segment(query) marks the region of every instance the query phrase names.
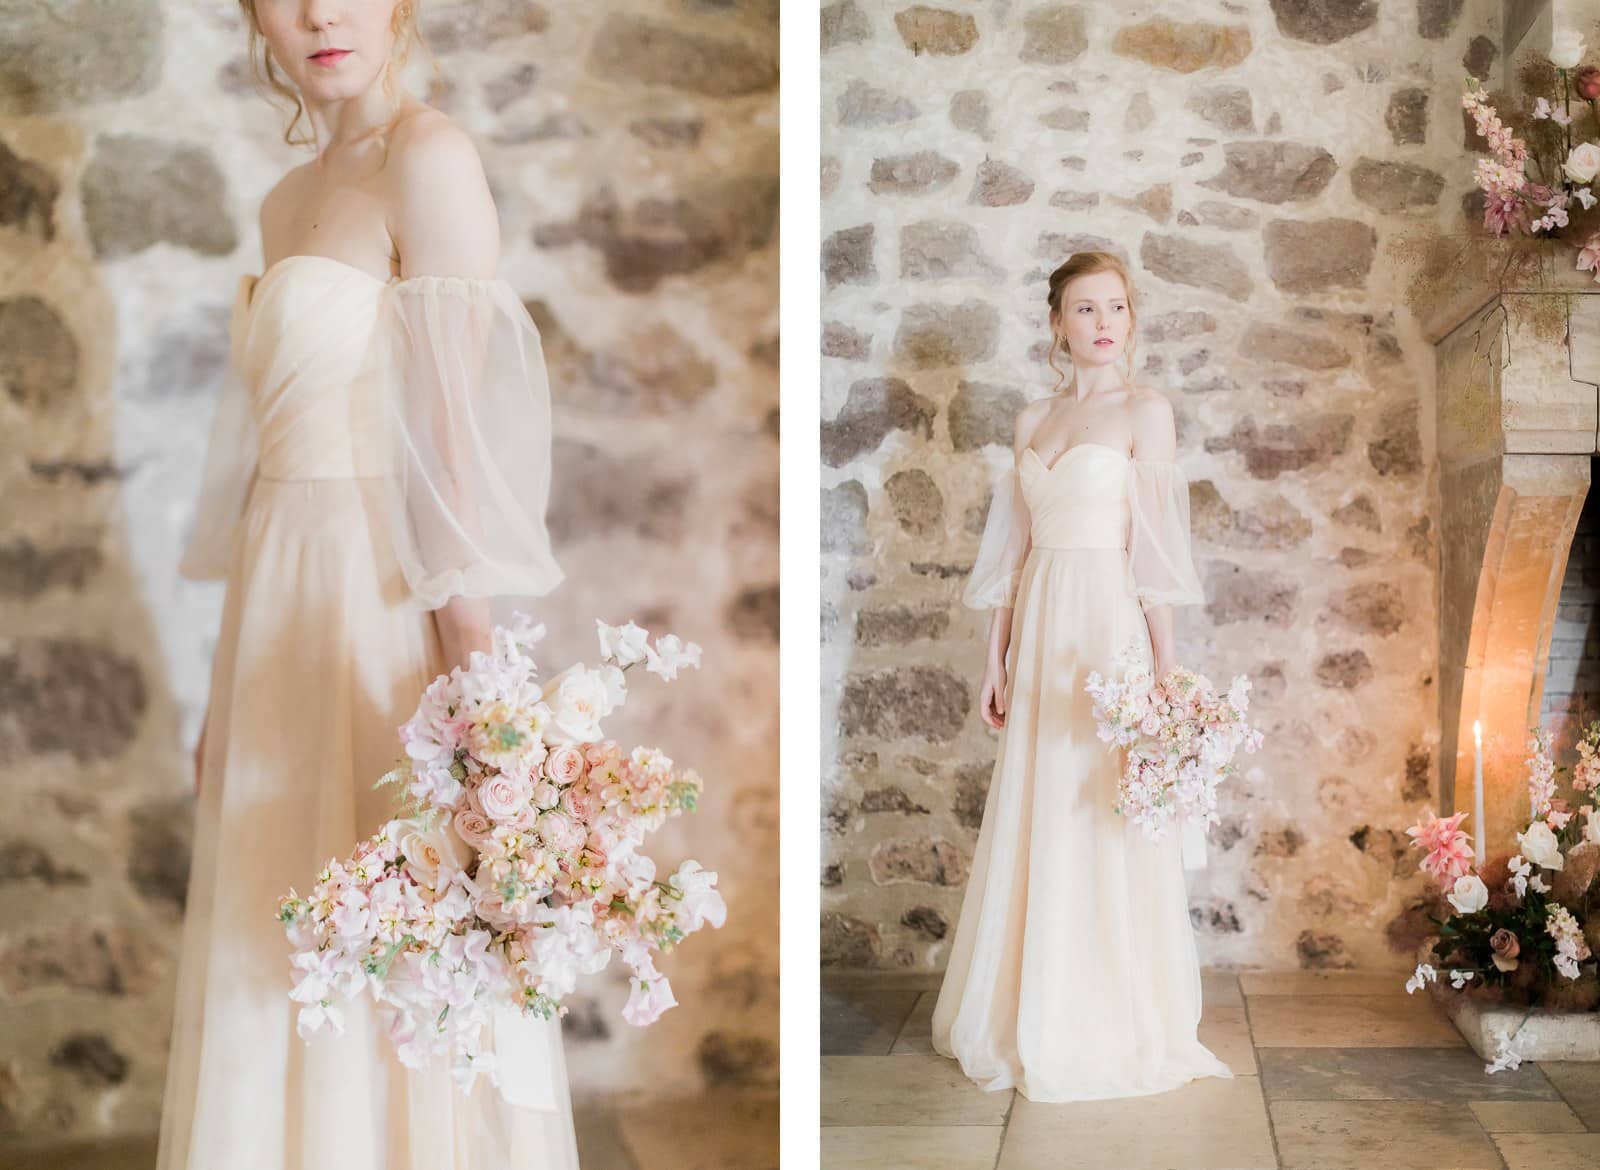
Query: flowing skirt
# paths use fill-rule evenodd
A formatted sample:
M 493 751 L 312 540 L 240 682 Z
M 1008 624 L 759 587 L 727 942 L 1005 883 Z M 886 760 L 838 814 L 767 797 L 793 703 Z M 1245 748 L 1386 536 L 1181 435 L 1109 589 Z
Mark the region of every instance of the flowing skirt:
M 1228 1068 L 1197 1040 L 1202 988 L 1178 834 L 1157 843 L 1114 811 L 1122 755 L 1097 737 L 1091 700 L 1083 688 L 1088 672 L 1117 673 L 1113 660 L 1131 644 L 1147 665 L 1151 661 L 1148 628 L 1139 605 L 1126 591 L 1122 550 L 1034 548 L 1023 569 L 1007 657 L 1008 703 L 972 870 L 933 1019 L 933 1046 L 989 1091 L 1015 1087 L 1031 1101 L 1057 1102 L 1161 1093 L 1200 1076 L 1232 1076 Z
M 379 1014 L 363 999 L 348 1012 L 342 1036 L 324 1031 L 303 1042 L 296 1032 L 288 942 L 275 916 L 278 898 L 293 886 L 304 895 L 329 859 L 346 855 L 394 813 L 394 789 L 371 787 L 399 756 L 398 730 L 443 662 L 433 616 L 410 600 L 380 517 L 378 480 L 257 480 L 244 514 L 216 652 L 156 1170 L 431 1170 L 567 1169 L 578 1166 L 559 1024 L 512 1019 L 493 1033 L 503 1057 L 514 1040 L 524 1067 L 536 1068 L 541 1108 L 514 1107 L 482 1076 L 468 1094 L 455 1085 L 445 1063 L 415 1072 L 398 1063 Z

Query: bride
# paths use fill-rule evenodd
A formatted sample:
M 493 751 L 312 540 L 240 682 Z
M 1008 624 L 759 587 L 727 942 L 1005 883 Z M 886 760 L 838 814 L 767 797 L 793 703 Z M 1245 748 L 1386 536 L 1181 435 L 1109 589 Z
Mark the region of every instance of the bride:
M 316 157 L 285 175 L 261 206 L 264 272 L 239 279 L 230 326 L 230 375 L 217 408 L 194 531 L 179 571 L 227 582 L 205 725 L 196 754 L 197 816 L 157 1170 L 494 1170 L 515 1165 L 561 1170 L 578 1165 L 559 1026 L 508 1011 L 494 1022 L 493 1045 L 506 1076 L 462 1092 L 446 1067 L 405 1069 L 366 1000 L 347 1014 L 342 1034 L 298 1038 L 286 938 L 275 916 L 277 898 L 353 847 L 392 813 L 390 790 L 372 788 L 399 752 L 397 732 L 430 680 L 489 644 L 491 597 L 544 595 L 562 580 L 545 531 L 550 445 L 549 394 L 538 335 L 515 290 L 495 276 L 499 246 L 497 213 L 473 142 L 444 115 L 399 90 L 394 78 L 416 33 L 416 0 L 240 0 L 266 78 L 309 122 Z
M 1197 1039 L 1202 989 L 1182 867 L 1204 862 L 1199 830 L 1157 843 L 1114 811 L 1121 758 L 1099 739 L 1084 682 L 1089 672 L 1120 674 L 1116 660 L 1128 647 L 1159 677 L 1176 665 L 1171 606 L 1203 600 L 1189 552 L 1187 484 L 1177 465 L 1173 412 L 1166 398 L 1131 381 L 1136 301 L 1125 266 L 1109 253 L 1083 251 L 1056 269 L 1049 281 L 1052 369 L 1058 347 L 1071 359 L 1071 382 L 1019 413 L 1013 466 L 997 484 L 978 557 L 962 600 L 972 608 L 994 608 L 980 707 L 984 720 L 1002 731 L 975 856 L 932 1025 L 933 1046 L 988 1090 L 1015 1088 L 1032 1101 L 1053 1102 L 1150 1094 L 1174 1088 L 1195 1077 L 1232 1075 Z

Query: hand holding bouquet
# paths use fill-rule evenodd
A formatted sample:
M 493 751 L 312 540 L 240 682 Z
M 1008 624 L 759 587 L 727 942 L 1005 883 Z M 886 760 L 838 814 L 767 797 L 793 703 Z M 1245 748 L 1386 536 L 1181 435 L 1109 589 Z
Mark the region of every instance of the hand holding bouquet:
M 292 947 L 301 1037 L 343 1026 L 342 1005 L 368 991 L 384 1007 L 401 1062 L 419 1068 L 440 1052 L 449 1052 L 458 1081 L 469 1086 L 480 1071 L 496 1077 L 493 1057 L 480 1050 L 480 1032 L 497 1006 L 513 1006 L 545 1018 L 564 1014 L 566 997 L 619 953 L 633 974 L 624 1019 L 648 1025 L 677 1002 L 653 959 L 704 925 L 722 926 L 726 911 L 713 874 L 691 859 L 663 882 L 639 847 L 647 834 L 696 804 L 702 780 L 652 748 L 625 750 L 602 734 L 601 721 L 625 700 L 624 671 L 639 663 L 668 681 L 685 665 L 699 666 L 699 647 L 665 634 L 649 644 L 647 630 L 598 624 L 602 666 L 575 665 L 541 686 L 529 651 L 545 632 L 520 615 L 511 626 L 494 629 L 491 653 L 473 652 L 469 664 L 433 681 L 400 734 L 407 758 L 377 783 L 403 785 L 406 809 L 345 859 L 331 861 L 306 898 L 291 890 L 278 909 Z
M 1240 749 L 1253 752 L 1259 747 L 1263 736 L 1246 722 L 1250 681 L 1245 675 L 1235 676 L 1226 695 L 1219 695 L 1207 677 L 1178 667 L 1156 682 L 1143 666 L 1130 666 L 1121 680 L 1107 680 L 1093 671 L 1086 680 L 1101 740 L 1126 749 L 1126 763 L 1115 811 L 1133 818 L 1153 840 L 1161 840 L 1174 819 L 1206 826 L 1216 821 L 1216 791 L 1222 780 L 1236 773 L 1235 757 Z

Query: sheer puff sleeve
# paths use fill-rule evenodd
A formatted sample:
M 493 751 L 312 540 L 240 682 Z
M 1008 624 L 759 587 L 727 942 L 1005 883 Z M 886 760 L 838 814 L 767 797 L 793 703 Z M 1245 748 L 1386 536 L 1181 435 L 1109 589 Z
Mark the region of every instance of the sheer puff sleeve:
M 1130 524 L 1127 564 L 1127 588 L 1144 606 L 1201 604 L 1205 598 L 1193 563 L 1190 542 L 1188 479 L 1174 461 L 1130 460 L 1129 483 Z
M 1030 524 L 1027 505 L 1022 494 L 1017 470 L 1014 465 L 996 479 L 989 509 L 977 556 L 963 593 L 962 600 L 968 608 L 983 609 L 1014 606 L 1023 566 L 1029 546 Z
M 503 279 L 420 275 L 400 281 L 386 290 L 376 332 L 381 347 L 379 375 L 390 392 L 391 452 L 390 528 L 403 573 L 415 599 L 432 610 L 454 597 L 537 596 L 551 591 L 564 576 L 551 553 L 545 516 L 550 484 L 551 452 L 550 393 L 538 330 L 514 289 Z
M 216 401 L 202 473 L 195 518 L 178 567 L 179 575 L 194 580 L 224 579 L 229 571 L 243 510 L 255 476 L 258 456 L 258 442 L 248 394 L 230 359 Z M 250 277 L 241 277 L 236 286 L 235 303 L 229 331 L 230 351 L 237 351 L 242 310 L 247 301 Z

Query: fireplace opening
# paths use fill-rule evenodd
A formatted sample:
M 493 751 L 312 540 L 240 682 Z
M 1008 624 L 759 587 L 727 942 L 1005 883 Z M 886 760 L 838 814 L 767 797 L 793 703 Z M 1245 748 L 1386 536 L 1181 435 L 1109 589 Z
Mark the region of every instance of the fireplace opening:
M 1556 615 L 1552 630 L 1546 677 L 1540 708 L 1540 725 L 1551 733 L 1556 764 L 1569 767 L 1576 759 L 1575 743 L 1589 723 L 1600 717 L 1600 492 L 1591 488 L 1582 505 L 1561 583 Z M 1591 459 L 1591 486 L 1597 482 L 1594 477 L 1600 459 Z

